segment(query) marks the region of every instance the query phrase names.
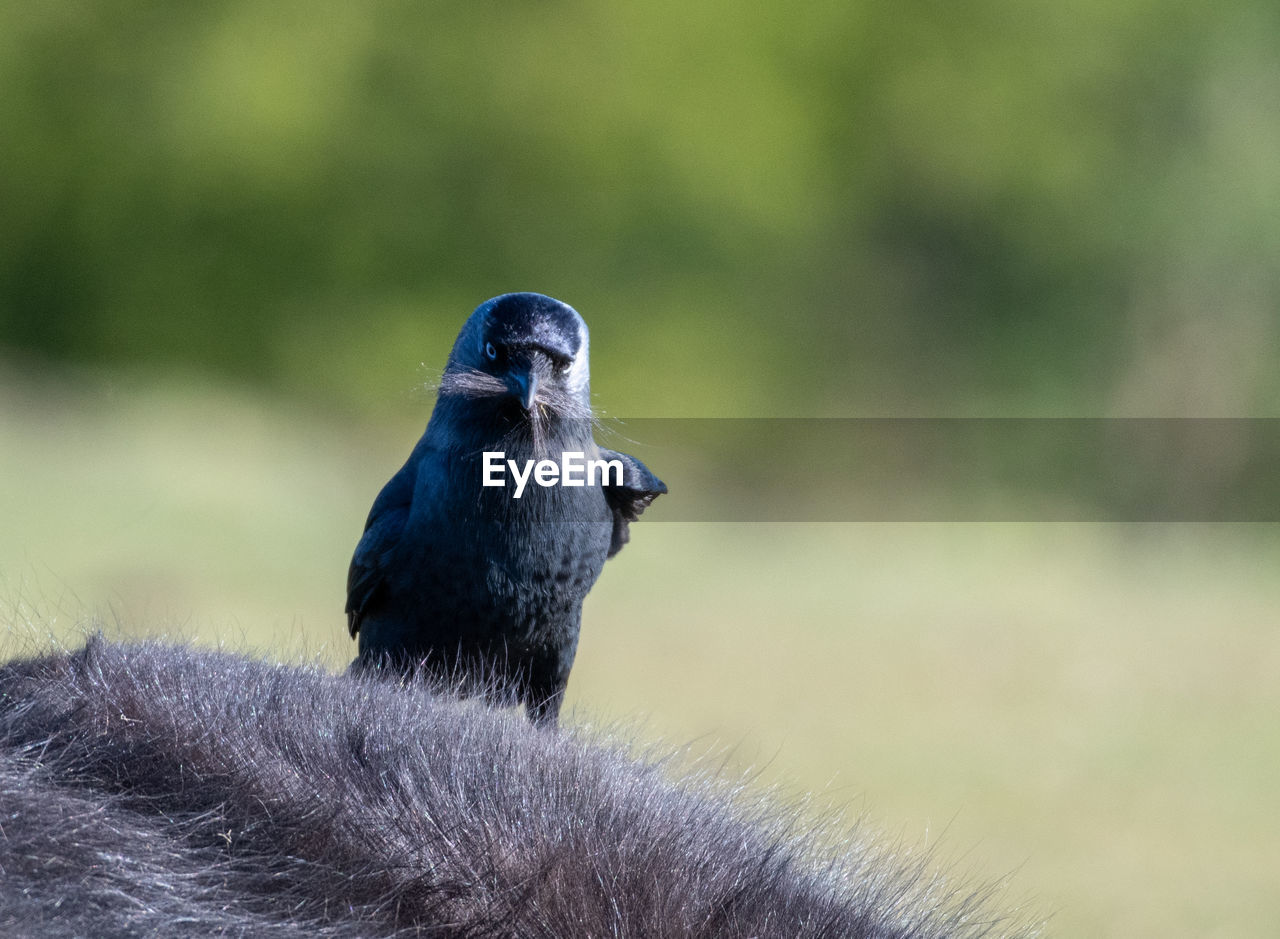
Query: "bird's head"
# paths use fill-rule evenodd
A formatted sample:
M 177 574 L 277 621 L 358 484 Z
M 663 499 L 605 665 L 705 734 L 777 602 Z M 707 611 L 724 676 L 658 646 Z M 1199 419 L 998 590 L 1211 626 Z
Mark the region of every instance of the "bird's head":
M 439 386 L 439 396 L 487 402 L 514 419 L 526 420 L 536 428 L 555 419 L 590 420 L 590 404 L 587 324 L 573 308 L 557 300 L 537 293 L 510 293 L 488 300 L 474 311 L 463 326 L 454 345 Z

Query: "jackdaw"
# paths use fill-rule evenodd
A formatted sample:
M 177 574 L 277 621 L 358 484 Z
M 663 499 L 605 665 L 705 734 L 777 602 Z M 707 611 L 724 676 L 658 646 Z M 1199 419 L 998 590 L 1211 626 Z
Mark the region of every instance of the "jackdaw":
M 395 673 L 419 672 L 502 701 L 523 703 L 536 723 L 555 724 L 577 647 L 582 603 L 605 563 L 629 540 L 628 526 L 667 487 L 637 459 L 598 446 L 593 439 L 588 374 L 588 330 L 581 316 L 567 304 L 537 293 L 511 293 L 483 302 L 465 322 L 450 353 L 427 428 L 406 462 L 376 497 L 350 566 L 346 609 L 351 636 L 359 635 L 359 654 L 352 671 L 390 668 Z M 532 460 L 556 463 L 555 483 L 549 467 L 535 478 Z

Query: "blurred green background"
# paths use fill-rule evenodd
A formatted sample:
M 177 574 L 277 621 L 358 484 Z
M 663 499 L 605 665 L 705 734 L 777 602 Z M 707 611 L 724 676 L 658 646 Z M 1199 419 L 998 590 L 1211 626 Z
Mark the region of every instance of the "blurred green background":
M 330 2 L 52 2 L 0 6 L 0 598 L 11 652 L 76 632 L 95 615 L 111 634 L 171 633 L 283 658 L 317 654 L 336 669 L 351 655 L 341 612 L 346 565 L 373 494 L 405 457 L 430 409 L 429 383 L 465 315 L 484 298 L 510 290 L 542 290 L 575 305 L 590 322 L 596 403 L 610 416 L 1280 416 L 1280 7 L 1266 2 L 883 3 L 810 5 Z M 735 525 L 664 523 L 656 511 L 593 591 L 570 695 L 577 724 L 641 721 L 638 737 L 730 747 L 733 766 L 757 765 L 763 780 L 857 806 L 904 842 L 937 841 L 981 877 L 1013 872 L 1008 900 L 1053 913 L 1053 934 L 1262 936 L 1280 923 L 1280 829 L 1274 803 L 1280 787 L 1280 538 L 1274 525 L 965 524 Z M 681 493 L 657 452 L 651 466 Z

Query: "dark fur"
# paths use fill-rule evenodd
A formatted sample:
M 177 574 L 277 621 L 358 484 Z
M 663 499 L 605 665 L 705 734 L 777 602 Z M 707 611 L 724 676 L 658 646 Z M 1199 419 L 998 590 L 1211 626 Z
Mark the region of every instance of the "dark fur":
M 532 937 L 923 937 L 1004 935 L 1008 929 L 982 912 L 983 895 L 959 892 L 926 873 L 922 861 L 906 866 L 857 842 L 832 853 L 761 800 L 745 802 L 706 780 L 671 783 L 658 765 L 636 760 L 612 747 L 538 729 L 518 717 L 429 692 L 160 644 L 116 645 L 95 639 L 84 651 L 9 664 L 0 673 L 0 935 L 145 935 Z

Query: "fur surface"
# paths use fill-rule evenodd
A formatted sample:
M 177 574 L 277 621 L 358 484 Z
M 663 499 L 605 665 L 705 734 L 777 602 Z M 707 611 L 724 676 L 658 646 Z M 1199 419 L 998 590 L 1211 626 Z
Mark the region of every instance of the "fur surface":
M 862 843 L 834 843 L 797 827 L 786 811 L 705 780 L 670 781 L 662 768 L 615 747 L 537 728 L 520 717 L 435 694 L 420 684 L 400 686 L 157 643 L 118 645 L 98 639 L 82 651 L 14 662 L 0 668 L 0 934 L 8 936 L 134 936 L 143 935 L 524 937 L 554 939 L 581 937 L 968 937 L 1025 934 L 985 913 L 986 894 L 952 888 L 919 860 L 907 864 Z

